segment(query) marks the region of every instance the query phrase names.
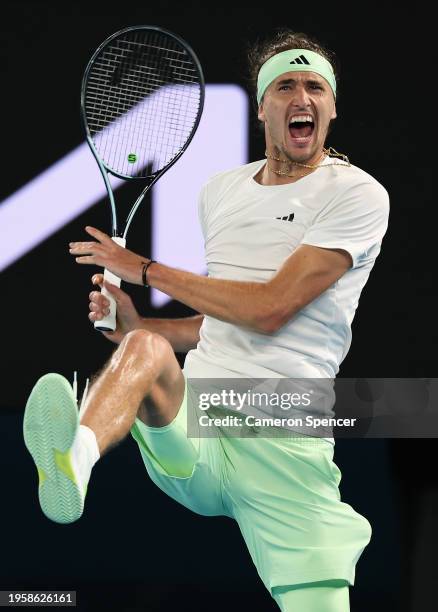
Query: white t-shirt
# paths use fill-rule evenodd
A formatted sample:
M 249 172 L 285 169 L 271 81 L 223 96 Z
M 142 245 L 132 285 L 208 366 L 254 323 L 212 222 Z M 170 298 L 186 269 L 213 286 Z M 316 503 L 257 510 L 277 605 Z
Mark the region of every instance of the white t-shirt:
M 264 282 L 269 280 L 299 245 L 306 244 L 322 247 L 344 249 L 351 254 L 353 265 L 340 279 L 300 311 L 274 334 L 264 334 L 205 315 L 200 331 L 200 340 L 196 348 L 187 354 L 183 371 L 187 378 L 277 378 L 334 378 L 351 345 L 351 325 L 361 293 L 380 250 L 382 239 L 387 229 L 389 210 L 389 197 L 384 187 L 369 174 L 357 167 L 327 156 L 321 167 L 294 183 L 274 186 L 262 186 L 253 179 L 266 162 L 257 161 L 214 176 L 202 189 L 199 202 L 199 217 L 204 237 L 208 277 L 241 281 Z

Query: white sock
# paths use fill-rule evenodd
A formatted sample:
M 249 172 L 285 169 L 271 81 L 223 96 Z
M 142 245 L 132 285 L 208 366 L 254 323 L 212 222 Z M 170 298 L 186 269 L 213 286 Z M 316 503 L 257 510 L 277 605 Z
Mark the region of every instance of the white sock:
M 100 457 L 98 446 L 95 434 L 92 429 L 84 425 L 80 425 L 71 449 L 71 458 L 74 471 L 78 478 L 82 493 L 85 497 L 85 490 L 91 475 L 91 471 L 94 465 Z

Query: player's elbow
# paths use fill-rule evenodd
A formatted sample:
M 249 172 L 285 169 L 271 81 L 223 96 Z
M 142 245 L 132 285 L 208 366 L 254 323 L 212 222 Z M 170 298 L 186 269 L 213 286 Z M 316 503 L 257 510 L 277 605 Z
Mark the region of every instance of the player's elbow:
M 281 307 L 281 303 L 274 306 L 263 311 L 261 314 L 258 321 L 258 329 L 261 333 L 270 334 L 276 333 L 278 331 L 296 314 L 295 308 L 290 307 L 286 308 Z
M 280 327 L 276 319 L 271 317 L 269 318 L 265 318 L 259 321 L 257 326 L 257 330 L 261 333 L 268 334 L 268 335 L 277 332 Z

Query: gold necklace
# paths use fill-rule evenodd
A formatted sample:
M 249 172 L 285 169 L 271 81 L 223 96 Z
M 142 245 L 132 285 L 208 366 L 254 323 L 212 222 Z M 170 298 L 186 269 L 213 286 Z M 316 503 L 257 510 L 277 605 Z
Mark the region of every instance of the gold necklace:
M 268 163 L 268 170 L 277 175 L 282 176 L 299 179 L 311 173 L 294 174 L 290 174 L 284 171 L 273 169 Z
M 265 156 L 270 159 L 291 165 L 296 165 L 314 170 L 315 168 L 337 165 L 345 165 L 334 162 L 330 164 L 306 164 L 290 160 L 285 160 L 271 155 L 265 150 Z M 350 167 L 351 165 L 347 156 L 341 153 L 339 153 L 331 147 L 328 149 L 324 148 L 322 153 L 318 160 L 319 161 L 324 154 L 330 157 L 342 158 L 342 160 L 346 162 L 346 166 Z M 273 169 L 268 163 L 267 165 L 269 170 L 274 173 L 280 176 L 286 176 L 292 178 L 300 178 L 306 176 L 311 173 L 306 173 L 297 175 L 291 174 L 285 171 Z

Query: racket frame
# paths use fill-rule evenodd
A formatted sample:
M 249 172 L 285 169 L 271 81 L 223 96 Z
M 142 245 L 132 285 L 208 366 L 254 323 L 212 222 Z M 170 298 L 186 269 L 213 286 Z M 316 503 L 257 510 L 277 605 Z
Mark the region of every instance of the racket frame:
M 128 229 L 137 210 L 150 188 L 181 156 L 185 152 L 197 130 L 202 115 L 205 98 L 205 82 L 201 65 L 197 56 L 189 45 L 179 36 L 161 27 L 140 25 L 142 26 L 129 26 L 114 33 L 105 39 L 96 50 L 87 64 L 82 80 L 81 91 L 81 114 L 88 144 L 97 163 L 105 184 L 109 199 L 111 211 L 112 233 L 112 239 L 121 246 L 125 246 Z M 96 148 L 88 125 L 85 104 L 88 76 L 96 58 L 104 48 L 114 39 L 127 32 L 146 29 L 167 35 L 176 40 L 181 46 L 187 50 L 198 70 L 200 94 L 198 113 L 190 134 L 183 147 L 166 166 L 148 176 L 139 177 L 121 174 L 112 169 L 101 160 Z M 117 213 L 114 194 L 109 178 L 110 174 L 124 180 L 133 180 L 138 179 L 146 181 L 146 185 L 135 202 L 126 219 L 123 233 L 119 232 Z M 101 293 L 108 299 L 110 306 L 110 314 L 93 324 L 96 330 L 103 331 L 114 331 L 116 327 L 116 304 L 113 296 L 104 286 Z M 104 279 L 120 287 L 120 279 L 105 269 L 104 274 Z
M 148 191 L 159 178 L 178 160 L 188 147 L 196 132 L 200 122 L 203 110 L 205 98 L 205 81 L 201 65 L 197 56 L 191 47 L 179 36 L 168 30 L 155 26 L 140 25 L 142 26 L 129 26 L 114 33 L 105 39 L 96 50 L 87 64 L 82 80 L 81 91 L 81 114 L 87 141 L 95 158 L 101 173 L 107 190 L 111 208 L 112 232 L 112 237 L 122 237 L 126 240 L 128 230 L 134 215 Z M 200 91 L 200 99 L 198 113 L 190 135 L 182 148 L 166 166 L 146 177 L 139 177 L 121 174 L 108 167 L 100 158 L 93 141 L 86 117 L 85 98 L 89 73 L 97 56 L 112 40 L 127 32 L 146 29 L 167 35 L 176 40 L 189 52 L 198 70 Z M 144 180 L 147 184 L 135 202 L 126 220 L 123 233 L 119 232 L 117 214 L 113 189 L 112 189 L 108 174 L 124 180 Z

